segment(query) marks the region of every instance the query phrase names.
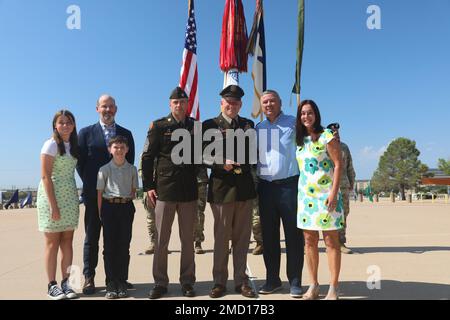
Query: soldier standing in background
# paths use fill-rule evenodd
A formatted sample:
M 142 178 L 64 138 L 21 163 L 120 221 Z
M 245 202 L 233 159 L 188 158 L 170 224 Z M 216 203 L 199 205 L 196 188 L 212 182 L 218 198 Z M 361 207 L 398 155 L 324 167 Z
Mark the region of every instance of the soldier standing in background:
M 196 254 L 204 254 L 205 252 L 202 247 L 200 243 L 205 241 L 204 231 L 205 211 L 207 196 L 207 190 L 208 178 L 207 171 L 206 167 L 202 166 L 199 169 L 197 177 L 198 187 L 198 210 L 197 223 L 195 227 L 194 235 L 194 239 L 195 243 L 194 245 Z
M 341 229 L 339 233 L 341 246 L 341 252 L 347 254 L 352 254 L 353 252 L 350 248 L 346 247 L 346 230 L 348 223 L 348 217 L 350 210 L 349 204 L 350 192 L 353 190 L 356 176 L 352 161 L 352 157 L 348 146 L 340 140 L 339 131 L 340 126 L 339 123 L 332 123 L 326 127 L 334 132 L 336 139 L 340 142 L 341 146 L 342 160 L 342 166 L 343 168 L 340 181 L 340 189 L 342 194 L 345 220 L 344 228 Z
M 252 227 L 253 237 L 256 242 L 256 243 L 255 247 L 252 252 L 253 255 L 259 255 L 263 254 L 263 242 L 261 225 L 260 221 L 259 208 L 259 201 L 258 196 L 257 196 L 253 203 L 252 216 Z M 257 189 L 258 178 L 257 177 L 256 172 L 256 168 L 252 168 L 251 172 L 255 185 L 255 189 Z
M 147 193 L 143 191 L 143 198 L 142 200 L 144 208 L 146 211 L 146 216 L 148 235 L 149 233 L 150 244 L 144 251 L 145 254 L 153 254 L 155 247 L 155 235 L 156 237 L 155 230 L 155 212 L 154 208 L 149 202 Z M 142 153 L 141 155 L 138 170 L 139 175 L 142 180 Z M 144 149 L 147 149 L 148 139 L 146 139 Z M 155 165 L 156 167 L 156 162 Z

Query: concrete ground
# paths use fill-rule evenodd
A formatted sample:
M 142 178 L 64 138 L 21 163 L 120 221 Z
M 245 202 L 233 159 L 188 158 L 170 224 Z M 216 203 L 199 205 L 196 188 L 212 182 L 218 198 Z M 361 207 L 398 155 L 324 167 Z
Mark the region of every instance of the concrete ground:
M 383 201 L 377 204 L 351 202 L 351 211 L 348 223 L 348 246 L 354 250 L 355 254 L 342 256 L 342 265 L 340 279 L 340 287 L 341 299 L 450 299 L 450 204 L 428 201 L 409 204 L 398 202 L 394 204 Z M 0 210 L 0 251 L 2 255 L 0 266 L 0 299 L 46 299 L 47 280 L 44 267 L 44 237 L 37 229 L 36 209 Z M 149 242 L 146 227 L 145 211 L 141 203 L 136 201 L 137 210 L 134 222 L 129 279 L 136 287 L 130 293 L 128 300 L 139 299 L 147 299 L 148 292 L 153 287 L 152 266 L 153 255 L 142 255 Z M 195 287 L 197 294 L 196 299 L 210 299 L 208 293 L 212 286 L 213 236 L 213 218 L 208 205 L 205 220 L 205 232 L 206 240 L 203 244 L 206 254 L 196 255 L 197 281 Z M 175 220 L 169 249 L 173 252 L 169 255 L 169 294 L 163 299 L 183 299 L 178 282 L 179 273 L 180 245 L 178 238 L 177 220 Z M 84 207 L 81 207 L 80 228 L 75 232 L 74 247 L 74 265 L 72 282 L 79 293 L 82 283 L 82 252 L 84 235 L 83 224 Z M 251 255 L 252 243 L 248 255 L 248 269 L 253 285 L 257 288 L 264 283 L 265 273 L 263 257 Z M 289 287 L 286 280 L 285 267 L 284 239 L 281 243 L 283 250 L 281 272 L 283 282 L 283 291 L 270 295 L 259 295 L 257 299 L 265 300 L 276 299 L 294 300 L 289 295 Z M 329 279 L 326 255 L 323 242 L 321 241 L 319 276 L 322 297 L 326 294 L 328 287 L 327 283 Z M 96 283 L 101 291 L 93 296 L 85 297 L 81 295 L 81 299 L 104 299 L 104 270 L 101 258 L 97 270 Z M 233 292 L 234 285 L 232 281 L 232 259 L 230 255 L 228 295 L 218 300 L 247 299 Z M 309 282 L 306 263 L 303 272 L 303 284 L 306 291 Z M 56 280 L 61 281 L 60 271 Z

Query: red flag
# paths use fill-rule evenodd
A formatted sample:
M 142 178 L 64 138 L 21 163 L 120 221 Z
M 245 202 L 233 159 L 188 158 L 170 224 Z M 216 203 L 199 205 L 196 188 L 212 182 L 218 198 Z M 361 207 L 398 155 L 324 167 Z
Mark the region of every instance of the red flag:
M 241 0 L 226 0 L 223 18 L 220 54 L 220 67 L 222 71 L 226 72 L 232 69 L 237 69 L 238 72 L 247 72 L 247 62 L 248 56 L 246 50 L 248 39 L 243 6 Z

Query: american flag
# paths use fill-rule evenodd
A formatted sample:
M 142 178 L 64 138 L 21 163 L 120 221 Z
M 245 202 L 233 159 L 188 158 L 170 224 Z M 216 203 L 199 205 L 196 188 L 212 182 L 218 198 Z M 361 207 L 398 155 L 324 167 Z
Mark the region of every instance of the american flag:
M 196 30 L 196 26 L 194 10 L 194 0 L 189 0 L 189 16 L 186 28 L 185 43 L 183 54 L 183 61 L 181 69 L 180 86 L 186 92 L 189 97 L 188 108 L 186 112 L 187 115 L 199 120 L 200 116 L 198 93 L 198 83 L 197 60 L 196 49 L 197 51 Z

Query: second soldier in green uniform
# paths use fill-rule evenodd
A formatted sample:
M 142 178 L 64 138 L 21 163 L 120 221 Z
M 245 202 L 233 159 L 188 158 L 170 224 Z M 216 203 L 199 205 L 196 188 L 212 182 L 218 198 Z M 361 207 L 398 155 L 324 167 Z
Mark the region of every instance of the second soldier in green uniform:
M 346 229 L 348 225 L 348 216 L 350 211 L 350 207 L 349 203 L 350 193 L 354 188 L 355 178 L 356 174 L 353 166 L 352 157 L 348 146 L 340 140 L 339 131 L 340 125 L 337 123 L 333 123 L 329 125 L 328 124 L 327 128 L 333 130 L 336 138 L 340 141 L 342 157 L 342 166 L 343 168 L 340 181 L 340 189 L 343 199 L 343 206 L 345 219 L 345 223 L 344 228 L 340 229 L 339 235 L 341 246 L 341 252 L 347 254 L 351 254 L 354 252 L 346 246 Z

